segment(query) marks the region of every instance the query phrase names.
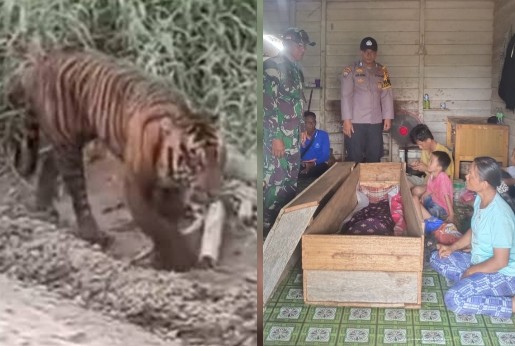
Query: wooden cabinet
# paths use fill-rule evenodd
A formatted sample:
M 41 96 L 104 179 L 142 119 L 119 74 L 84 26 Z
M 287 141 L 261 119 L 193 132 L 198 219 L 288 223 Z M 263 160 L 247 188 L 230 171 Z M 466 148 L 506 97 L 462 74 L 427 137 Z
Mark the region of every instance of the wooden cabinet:
M 486 117 L 448 117 L 447 124 L 447 146 L 454 152 L 454 179 L 460 178 L 460 165 L 464 162 L 471 162 L 475 157 L 482 156 L 489 156 L 495 159 L 506 167 L 508 163 L 509 139 L 509 127 L 506 125 L 488 124 Z

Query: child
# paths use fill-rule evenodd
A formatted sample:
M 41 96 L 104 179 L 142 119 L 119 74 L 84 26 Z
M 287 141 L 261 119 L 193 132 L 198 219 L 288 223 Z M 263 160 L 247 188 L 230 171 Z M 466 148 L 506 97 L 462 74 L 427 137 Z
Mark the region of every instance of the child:
M 453 196 L 453 189 L 452 182 L 449 177 L 445 172 L 451 161 L 450 157 L 446 152 L 440 151 L 433 151 L 431 155 L 429 164 L 426 171 L 430 174 L 427 183 L 426 188 L 421 197 L 413 196 L 416 209 L 419 214 L 424 220 L 432 216 L 436 217 L 449 223 L 454 223 Z
M 412 194 L 420 198 L 423 193 L 426 189 L 427 179 L 429 175 L 428 167 L 430 162 L 431 153 L 435 151 L 442 151 L 447 153 L 451 159 L 451 162 L 445 170 L 448 176 L 452 179 L 454 172 L 454 164 L 452 160 L 452 153 L 448 148 L 436 141 L 427 125 L 423 124 L 419 124 L 410 131 L 410 137 L 413 143 L 417 145 L 421 150 L 421 156 L 420 161 L 417 161 L 410 164 L 410 167 L 415 170 L 426 173 L 426 178 L 421 178 L 415 175 L 408 176 L 409 182 L 413 185 Z

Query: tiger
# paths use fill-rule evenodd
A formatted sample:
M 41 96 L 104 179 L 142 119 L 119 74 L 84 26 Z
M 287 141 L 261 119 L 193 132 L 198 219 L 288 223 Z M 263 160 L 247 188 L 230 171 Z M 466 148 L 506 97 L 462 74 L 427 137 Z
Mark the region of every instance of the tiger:
M 177 220 L 184 215 L 190 203 L 207 205 L 215 199 L 221 188 L 225 161 L 225 145 L 214 119 L 194 110 L 187 98 L 175 91 L 163 80 L 149 76 L 134 66 L 96 51 L 56 49 L 26 53 L 20 66 L 13 74 L 7 87 L 7 99 L 12 106 L 24 108 L 26 134 L 23 146 L 26 150 L 26 163 L 18 168 L 22 176 L 30 176 L 36 170 L 41 132 L 52 147 L 51 152 L 43 157 L 36 192 L 36 204 L 40 208 L 51 206 L 56 186 L 56 180 L 60 175 L 71 198 L 76 219 L 78 237 L 105 246 L 112 240 L 99 228 L 88 200 L 82 150 L 87 143 L 95 139 L 100 140 L 113 155 L 123 162 L 127 197 L 133 217 L 143 231 L 152 238 L 154 245 L 164 258 L 171 247 L 180 252 L 195 252 L 195 244 L 182 244 Z M 148 217 L 137 209 L 146 210 L 162 220 L 148 227 Z

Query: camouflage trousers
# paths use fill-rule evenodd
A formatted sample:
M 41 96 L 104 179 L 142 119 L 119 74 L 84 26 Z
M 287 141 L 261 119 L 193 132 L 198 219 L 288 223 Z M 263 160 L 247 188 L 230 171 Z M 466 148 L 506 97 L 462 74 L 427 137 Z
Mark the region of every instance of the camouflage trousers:
M 272 157 L 271 148 L 264 147 L 264 176 L 263 199 L 263 226 L 264 236 L 267 235 L 274 223 L 281 209 L 296 196 L 297 182 L 300 164 L 300 152 L 298 148 L 286 150 L 285 154 L 282 158 Z

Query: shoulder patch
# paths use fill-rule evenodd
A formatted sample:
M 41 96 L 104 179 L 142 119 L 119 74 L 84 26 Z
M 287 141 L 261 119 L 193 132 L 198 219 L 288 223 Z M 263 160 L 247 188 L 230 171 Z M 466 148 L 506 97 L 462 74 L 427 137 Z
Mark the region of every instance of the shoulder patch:
M 344 68 L 343 71 L 343 76 L 346 77 L 352 72 L 352 68 L 349 66 L 348 66 Z
M 383 74 L 383 78 L 382 89 L 386 89 L 391 87 L 392 85 L 389 78 L 389 74 L 386 68 L 386 66 L 382 66 Z

